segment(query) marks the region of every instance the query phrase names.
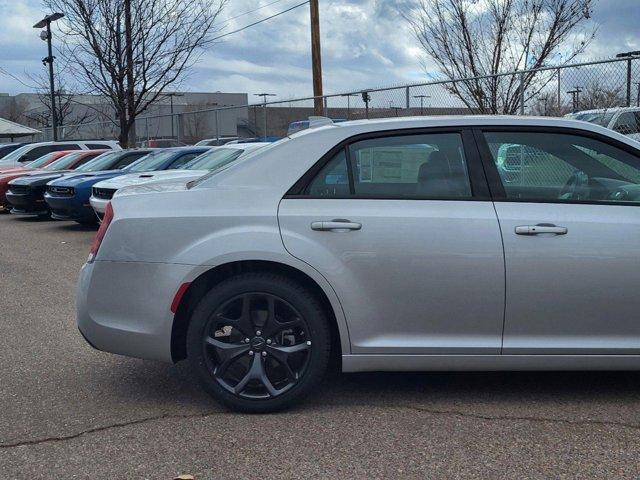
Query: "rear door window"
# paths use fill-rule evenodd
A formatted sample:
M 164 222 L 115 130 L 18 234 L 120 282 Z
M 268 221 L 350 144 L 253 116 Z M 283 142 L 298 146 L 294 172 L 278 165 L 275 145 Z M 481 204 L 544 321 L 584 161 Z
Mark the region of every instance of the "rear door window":
M 468 199 L 472 197 L 472 193 L 461 133 L 434 133 L 414 135 L 385 136 L 354 142 L 338 152 L 319 172 L 307 186 L 303 194 L 314 197 L 340 198 L 423 199 Z

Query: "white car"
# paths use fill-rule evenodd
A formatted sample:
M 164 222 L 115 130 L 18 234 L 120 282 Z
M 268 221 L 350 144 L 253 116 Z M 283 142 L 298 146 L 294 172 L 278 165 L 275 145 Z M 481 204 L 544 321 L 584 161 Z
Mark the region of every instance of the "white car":
M 96 183 L 93 187 L 90 203 L 100 220 L 104 214 L 107 203 L 122 189 L 143 184 L 179 180 L 184 185 L 205 175 L 214 170 L 232 162 L 243 155 L 269 145 L 269 143 L 250 143 L 248 144 L 237 144 L 220 147 L 214 147 L 185 164 L 181 169 L 135 173 L 120 176 Z M 136 190 L 130 190 L 130 194 Z
M 613 108 L 588 110 L 573 113 L 566 115 L 566 117 L 599 125 L 610 129 L 639 141 L 640 141 L 640 107 L 617 107 Z
M 72 150 L 121 150 L 120 144 L 116 141 L 106 140 L 83 140 L 79 141 L 40 142 L 27 144 L 15 150 L 1 159 L 0 164 L 1 167 L 10 167 L 23 166 L 38 158 L 50 152 Z

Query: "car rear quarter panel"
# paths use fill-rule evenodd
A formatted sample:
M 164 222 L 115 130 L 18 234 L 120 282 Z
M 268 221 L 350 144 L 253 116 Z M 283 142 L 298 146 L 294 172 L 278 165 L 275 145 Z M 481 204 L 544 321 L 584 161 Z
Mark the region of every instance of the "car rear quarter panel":
M 119 279 L 116 264 L 127 264 L 135 276 L 135 265 L 174 265 L 181 273 L 174 278 L 174 291 L 170 294 L 169 304 L 180 284 L 194 280 L 201 274 L 214 267 L 230 263 L 249 260 L 274 262 L 292 267 L 304 273 L 316 282 L 324 292 L 332 306 L 340 333 L 341 346 L 344 353 L 350 352 L 349 336 L 342 308 L 336 293 L 324 277 L 315 269 L 290 255 L 283 246 L 277 219 L 278 196 L 270 189 L 249 191 L 245 188 L 226 189 L 222 188 L 117 197 L 112 202 L 115 215 L 97 255 L 95 264 L 108 263 Z M 153 282 L 153 276 L 147 280 Z

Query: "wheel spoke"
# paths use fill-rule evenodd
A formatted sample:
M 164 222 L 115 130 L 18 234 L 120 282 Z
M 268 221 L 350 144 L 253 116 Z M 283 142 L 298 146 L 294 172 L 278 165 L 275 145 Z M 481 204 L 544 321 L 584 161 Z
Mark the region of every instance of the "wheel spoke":
M 234 388 L 235 394 L 240 394 L 251 380 L 257 380 L 261 382 L 271 396 L 275 396 L 279 393 L 272 384 L 267 375 L 264 366 L 264 359 L 259 355 L 255 355 L 249 369 L 246 374 Z
M 305 342 L 291 346 L 286 346 L 272 345 L 267 347 L 267 350 L 272 354 L 279 360 L 285 360 L 292 354 L 308 350 L 310 349 L 310 345 Z
M 206 344 L 213 346 L 221 360 L 221 363 L 215 367 L 214 374 L 222 377 L 231 364 L 232 364 L 241 356 L 249 351 L 250 347 L 245 344 L 229 343 L 223 342 L 212 337 L 206 337 Z

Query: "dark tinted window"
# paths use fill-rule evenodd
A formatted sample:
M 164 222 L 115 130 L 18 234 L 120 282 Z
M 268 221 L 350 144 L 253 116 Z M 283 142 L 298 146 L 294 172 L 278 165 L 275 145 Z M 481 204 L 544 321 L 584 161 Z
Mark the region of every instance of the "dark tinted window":
M 335 157 L 326 164 L 307 187 L 305 194 L 314 197 L 342 197 L 349 196 L 350 192 L 349 187 L 348 172 L 345 151 L 341 150 Z
M 461 136 L 455 133 L 383 137 L 355 142 L 347 147 L 349 155 L 348 161 L 344 150 L 340 152 L 323 168 L 306 189 L 306 195 L 322 197 L 339 197 L 349 195 L 360 198 L 385 198 L 462 199 L 471 197 L 471 189 L 465 161 L 463 144 Z M 349 167 L 353 178 L 353 191 L 349 190 Z
M 82 148 L 77 144 L 56 144 L 51 147 L 51 151 L 56 151 L 75 150 L 79 150 Z
M 354 181 L 355 195 L 359 197 L 382 198 L 466 198 L 471 197 L 471 189 L 466 167 L 462 138 L 456 133 L 388 137 L 378 138 L 354 143 L 349 146 L 351 165 Z
M 569 134 L 529 132 L 486 132 L 485 136 L 506 193 L 507 198 L 516 200 L 553 201 L 594 201 L 603 202 L 640 201 L 640 157 L 600 140 Z
M 20 157 L 19 162 L 29 162 L 34 160 L 42 156 L 55 150 L 53 145 L 44 146 L 36 147 L 31 150 Z
M 99 149 L 109 149 L 113 148 L 109 145 L 105 144 L 92 143 L 94 144 L 86 144 L 87 148 L 92 150 Z

